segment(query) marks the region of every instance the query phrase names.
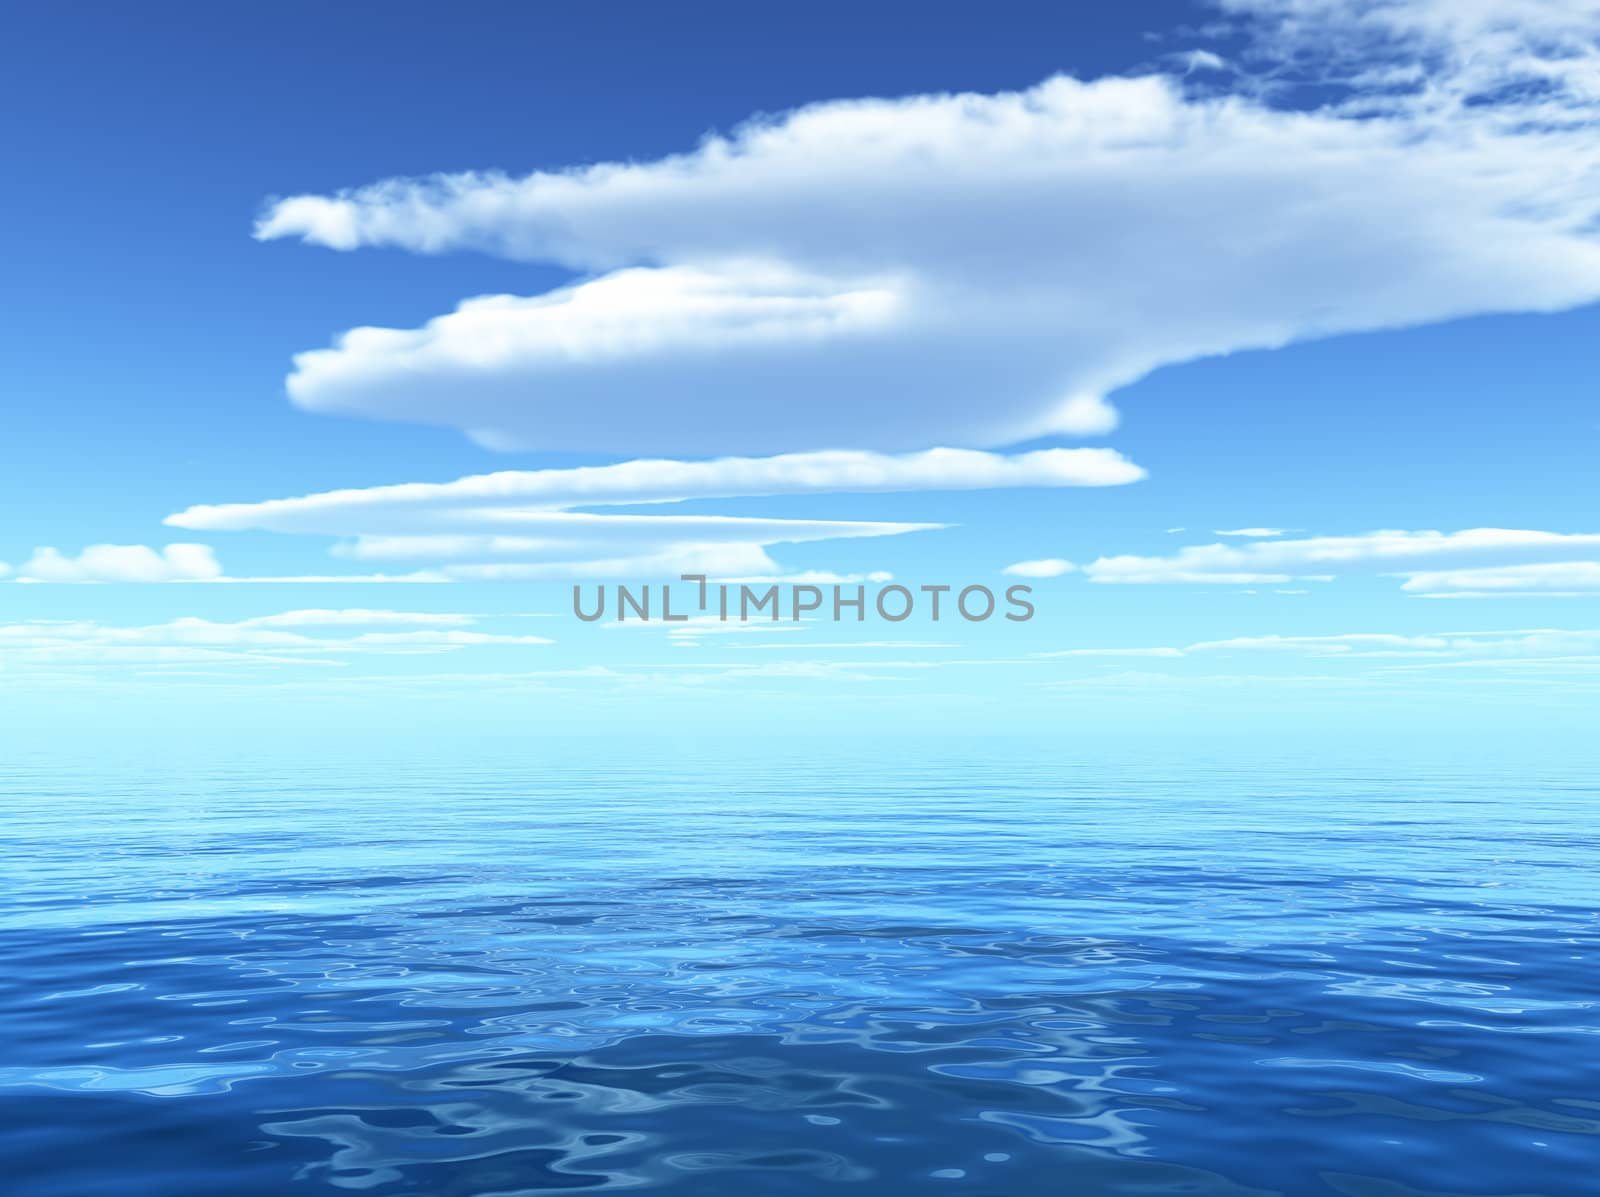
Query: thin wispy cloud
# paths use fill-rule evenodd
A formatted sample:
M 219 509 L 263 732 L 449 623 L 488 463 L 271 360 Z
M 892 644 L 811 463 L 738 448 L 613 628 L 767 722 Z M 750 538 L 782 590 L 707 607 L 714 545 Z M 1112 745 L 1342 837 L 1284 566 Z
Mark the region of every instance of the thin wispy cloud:
M 0 625 L 0 666 L 9 669 L 82 665 L 325 665 L 358 658 L 429 655 L 484 648 L 501 650 L 553 644 L 549 637 L 481 631 L 471 627 L 477 617 L 455 613 L 439 614 L 351 609 L 291 611 L 231 621 L 184 617 L 154 624 L 124 625 L 95 620 L 30 620 Z
M 1075 571 L 1077 567 L 1072 562 L 1059 558 L 1048 558 L 1016 562 L 1005 567 L 1002 571 L 1005 575 L 1042 579 L 1058 577 Z
M 1409 577 L 1401 588 L 1409 592 L 1435 596 L 1457 597 L 1510 594 L 1526 595 L 1600 593 L 1600 560 L 1582 560 L 1419 572 Z
M 1047 449 L 1012 455 L 949 448 L 902 455 L 838 451 L 705 461 L 644 460 L 597 467 L 498 472 L 441 483 L 410 483 L 255 502 L 192 507 L 167 518 L 169 526 L 206 531 L 262 530 L 338 537 L 335 554 L 360 561 L 428 561 L 445 577 L 474 580 L 663 575 L 694 571 L 725 578 L 781 576 L 787 572 L 766 552 L 773 545 L 889 536 L 936 529 L 940 524 L 660 513 L 663 506 L 697 500 L 1037 487 L 1095 487 L 1125 485 L 1143 478 L 1143 470 L 1111 449 Z M 603 510 L 621 506 L 648 509 L 625 513 Z
M 1533 629 L 1415 633 L 1362 632 L 1320 635 L 1259 635 L 1200 641 L 1180 646 L 1070 648 L 1037 654 L 1043 658 L 1142 657 L 1182 658 L 1206 655 L 1259 654 L 1369 660 L 1408 657 L 1430 658 L 1537 659 L 1586 658 L 1600 653 L 1600 629 Z
M 1291 583 L 1296 580 L 1328 580 L 1341 575 L 1358 574 L 1404 577 L 1403 590 L 1414 593 L 1442 590 L 1536 589 L 1542 579 L 1554 588 L 1576 589 L 1595 584 L 1600 572 L 1600 534 L 1516 529 L 1476 528 L 1456 532 L 1387 530 L 1348 536 L 1253 541 L 1249 543 L 1188 546 L 1173 554 L 1154 556 L 1125 555 L 1099 558 L 1083 568 L 1091 582 L 1110 584 L 1250 585 Z
M 0 561 L 0 579 L 20 584 L 228 584 L 297 585 L 401 583 L 441 583 L 453 580 L 445 573 L 433 570 L 414 570 L 404 573 L 361 573 L 236 576 L 225 573 L 211 546 L 199 544 L 172 544 L 159 549 L 144 545 L 97 544 L 74 553 L 51 547 L 37 548 L 29 559 L 15 569 Z
M 239 620 L 233 626 L 244 628 L 311 628 L 361 626 L 369 627 L 388 626 L 462 627 L 477 623 L 480 617 L 459 613 L 439 613 L 360 608 L 336 609 L 315 608 L 294 610 Z

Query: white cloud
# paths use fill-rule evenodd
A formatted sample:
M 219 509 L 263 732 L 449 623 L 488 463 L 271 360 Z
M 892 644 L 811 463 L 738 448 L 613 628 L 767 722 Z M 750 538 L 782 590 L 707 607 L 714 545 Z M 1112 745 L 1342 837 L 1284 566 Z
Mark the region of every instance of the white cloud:
M 442 563 L 437 574 L 468 579 L 704 573 L 722 578 L 782 574 L 766 551 L 770 545 L 874 537 L 932 529 L 939 525 L 897 522 L 784 519 L 659 512 L 660 507 L 684 501 L 752 497 L 1039 486 L 1111 486 L 1142 479 L 1142 469 L 1110 449 L 1055 449 L 1009 455 L 970 450 L 939 449 L 897 456 L 849 450 L 705 461 L 650 460 L 581 468 L 499 472 L 442 483 L 418 483 L 339 491 L 254 503 L 192 507 L 167 519 L 170 526 L 209 531 L 264 530 L 342 537 L 336 554 L 367 561 L 426 560 Z M 643 513 L 580 510 L 618 506 L 651 508 Z
M 1072 572 L 1077 568 L 1072 562 L 1058 558 L 1018 561 L 1004 568 L 1003 573 L 1007 575 L 1034 578 L 1053 578 Z
M 1347 633 L 1332 635 L 1308 636 L 1263 635 L 1199 642 L 1188 646 L 1184 652 L 1234 652 L 1253 651 L 1286 652 L 1323 656 L 1364 655 L 1386 655 L 1397 652 L 1437 652 L 1451 648 L 1453 639 L 1435 635 L 1403 635 L 1383 633 Z
M 1568 125 L 1600 104 L 1600 12 L 1590 0 L 1379 0 L 1357 5 L 1344 0 L 1218 0 L 1221 8 L 1266 21 L 1257 28 L 1256 51 L 1274 62 L 1270 83 L 1281 88 L 1292 83 L 1341 84 L 1357 88 L 1348 105 L 1362 111 L 1404 111 L 1420 119 L 1448 120 L 1467 108 L 1513 92 L 1520 93 L 1521 110 L 1502 121 L 1533 117 Z M 1309 60 L 1301 53 L 1309 45 L 1319 52 Z
M 456 614 L 433 615 L 352 609 L 285 612 L 227 623 L 189 616 L 151 625 L 121 626 L 86 620 L 36 620 L 0 625 L 0 665 L 127 664 L 334 664 L 355 656 L 431 654 L 480 647 L 519 647 L 551 644 L 546 637 L 473 631 L 458 625 L 473 622 L 474 617 Z M 337 635 L 312 635 L 301 629 L 320 627 L 347 629 L 366 627 L 384 629 L 405 623 L 416 625 L 404 630 L 343 631 Z
M 53 547 L 40 547 L 17 571 L 0 562 L 0 580 L 16 575 L 12 580 L 19 583 L 215 583 L 239 584 L 396 583 L 441 583 L 453 580 L 442 571 L 420 570 L 399 574 L 294 575 L 290 576 L 232 576 L 224 574 L 210 547 L 196 544 L 175 544 L 158 551 L 146 545 L 92 545 L 73 557 Z
M 815 621 L 809 620 L 776 622 L 724 620 L 713 614 L 691 616 L 681 621 L 667 622 L 660 620 L 607 621 L 599 626 L 612 630 L 651 631 L 663 633 L 671 641 L 697 645 L 704 637 L 727 635 L 763 637 L 776 634 L 783 635 L 809 631 Z
M 142 545 L 99 544 L 87 547 L 76 556 L 69 556 L 52 547 L 37 548 L 29 560 L 17 569 L 17 581 L 87 583 L 202 581 L 220 578 L 222 571 L 210 547 L 198 544 L 171 544 L 160 550 Z
M 363 574 L 272 575 L 235 577 L 225 576 L 195 580 L 215 583 L 240 584 L 436 584 L 453 581 L 444 572 L 432 570 L 417 570 L 401 574 L 373 573 Z
M 397 535 L 363 535 L 338 550 L 338 555 L 366 561 L 415 560 L 493 562 L 500 559 L 551 558 L 562 564 L 602 548 L 613 556 L 633 558 L 688 548 L 741 550 L 744 546 L 882 536 L 931 529 L 938 525 L 853 521 L 818 521 L 720 516 L 645 516 L 519 512 L 515 514 L 534 536 L 451 534 Z M 485 519 L 497 518 L 478 509 Z
M 718 580 L 730 584 L 763 585 L 815 585 L 822 586 L 859 584 L 868 582 L 885 583 L 893 581 L 894 576 L 891 572 L 879 570 L 866 573 L 843 574 L 826 570 L 803 570 L 792 573 L 777 575 L 730 576 Z
M 603 466 L 489 473 L 442 483 L 414 483 L 326 492 L 297 498 L 190 508 L 165 520 L 169 526 L 209 530 L 271 529 L 276 531 L 342 533 L 383 528 L 391 517 L 411 529 L 428 513 L 463 513 L 449 526 L 520 528 L 526 513 L 559 512 L 575 508 L 820 493 L 852 493 L 1123 485 L 1143 479 L 1145 471 L 1112 449 L 1054 449 L 1010 455 L 958 449 L 937 449 L 902 455 L 849 451 L 798 453 L 762 458 L 732 457 L 706 461 L 638 460 Z
M 1401 587 L 1408 592 L 1445 595 L 1561 592 L 1565 593 L 1600 592 L 1600 561 L 1568 561 L 1469 569 L 1427 571 L 1414 574 Z
M 758 650 L 795 650 L 799 651 L 840 650 L 874 650 L 878 649 L 915 650 L 955 649 L 963 646 L 957 643 L 944 641 L 890 640 L 864 640 L 827 642 L 805 641 L 797 643 L 747 643 L 736 646 L 743 649 Z
M 1567 590 L 1523 591 L 1495 590 L 1493 591 L 1446 591 L 1422 593 L 1415 596 L 1423 599 L 1436 600 L 1515 599 L 1522 598 L 1580 598 L 1592 596 L 1593 591 Z
M 259 627 L 284 628 L 402 625 L 407 626 L 465 626 L 476 622 L 477 616 L 458 613 L 434 613 L 410 612 L 381 609 L 350 608 L 346 609 L 300 609 L 240 620 L 235 626 L 247 628 Z
M 1336 574 L 1361 573 L 1411 577 L 1404 587 L 1412 591 L 1438 588 L 1441 579 L 1471 580 L 1464 574 L 1431 572 L 1425 567 L 1447 561 L 1472 570 L 1472 577 L 1493 577 L 1489 567 L 1524 565 L 1523 577 L 1563 575 L 1554 564 L 1567 560 L 1564 577 L 1581 577 L 1592 564 L 1571 559 L 1600 555 L 1600 534 L 1571 534 L 1532 530 L 1479 528 L 1455 532 L 1386 530 L 1352 536 L 1258 541 L 1249 543 L 1188 546 L 1169 556 L 1104 556 L 1084 567 L 1085 576 L 1098 583 L 1243 585 L 1285 583 L 1295 580 L 1327 580 Z
M 1184 656 L 1183 650 L 1174 647 L 1160 646 L 1144 647 L 1120 648 L 1113 647 L 1068 649 L 1036 654 L 1042 657 L 1158 657 L 1167 658 Z
M 1175 658 L 1206 654 L 1248 654 L 1263 653 L 1326 658 L 1364 659 L 1406 657 L 1481 659 L 1509 659 L 1586 657 L 1600 652 L 1600 629 L 1516 629 L 1487 631 L 1423 633 L 1349 633 L 1325 635 L 1258 635 L 1197 642 L 1181 647 L 1078 648 L 1035 654 L 1044 658 L 1136 656 Z
M 682 542 L 665 544 L 660 551 L 610 556 L 585 555 L 580 561 L 572 555 L 602 552 L 600 543 L 580 544 L 560 553 L 557 560 L 534 562 L 468 563 L 446 565 L 439 571 L 456 581 L 527 581 L 624 577 L 674 577 L 682 573 L 700 574 L 723 581 L 775 572 L 780 566 L 766 553 L 764 544 L 754 542 L 714 544 Z M 859 532 L 859 535 L 884 535 L 921 529 L 922 525 L 886 525 L 883 533 Z
M 1186 569 L 1173 559 L 1122 556 L 1098 559 L 1084 567 L 1084 574 L 1093 582 L 1128 584 L 1197 584 L 1246 585 L 1289 582 L 1290 574 L 1227 572 L 1216 568 Z
M 1215 530 L 1213 534 L 1218 536 L 1244 538 L 1275 538 L 1284 535 L 1288 530 L 1283 528 L 1263 527 L 1248 527 L 1228 530 Z
M 1533 0 L 1351 5 L 1325 0 L 1229 0 L 1254 45 L 1239 57 L 1245 73 L 1048 80 L 1023 92 L 828 101 L 755 122 L 675 156 L 510 177 L 486 172 L 388 180 L 333 196 L 297 195 L 270 205 L 255 233 L 334 247 L 395 246 L 422 253 L 473 250 L 571 269 L 577 280 L 542 296 L 481 296 L 415 330 L 360 328 L 296 360 L 289 393 L 303 408 L 458 426 L 491 446 L 662 452 L 1002 444 L 1049 433 L 1105 433 L 1116 418 L 1102 397 L 1163 365 L 1342 332 L 1405 326 L 1484 312 L 1556 310 L 1600 299 L 1600 240 L 1593 236 L 1598 12 L 1592 4 Z M 1322 85 L 1320 108 L 1283 92 L 1301 82 Z

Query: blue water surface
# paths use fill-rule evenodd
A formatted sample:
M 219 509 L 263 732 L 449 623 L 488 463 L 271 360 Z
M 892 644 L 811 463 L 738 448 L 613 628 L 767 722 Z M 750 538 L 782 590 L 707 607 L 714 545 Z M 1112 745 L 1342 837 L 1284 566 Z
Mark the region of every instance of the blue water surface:
M 0 838 L 8 880 L 0 899 L 0 1171 L 6 1191 L 34 1197 L 237 1197 L 330 1192 L 505 1197 L 568 1189 L 635 1189 L 687 1194 L 1336 1194 L 1364 1197 L 1594 1193 L 1600 1160 L 1600 930 L 1596 790 L 1583 776 L 1146 765 L 988 764 L 898 760 L 837 765 L 566 765 L 148 770 L 4 766 Z

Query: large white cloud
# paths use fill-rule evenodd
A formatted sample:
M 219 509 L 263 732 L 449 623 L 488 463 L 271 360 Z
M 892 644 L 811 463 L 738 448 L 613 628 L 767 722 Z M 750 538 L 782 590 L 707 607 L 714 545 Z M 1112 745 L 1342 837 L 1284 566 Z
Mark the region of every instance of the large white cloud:
M 898 457 L 855 450 L 702 461 L 647 460 L 593 467 L 499 472 L 442 483 L 419 483 L 346 490 L 262 502 L 191 507 L 166 519 L 170 526 L 209 531 L 265 530 L 339 536 L 338 555 L 371 561 L 429 561 L 441 563 L 441 575 L 476 580 L 698 572 L 725 577 L 777 573 L 780 567 L 765 553 L 771 545 L 902 534 L 939 526 L 919 523 L 582 510 L 623 506 L 653 508 L 693 500 L 930 490 L 964 490 L 1032 486 L 1105 486 L 1131 483 L 1145 472 L 1111 449 L 1057 449 L 1010 455 L 941 448 Z
M 289 392 L 303 408 L 454 425 L 492 446 L 684 452 L 1006 443 L 1044 433 L 1105 432 L 1115 419 L 1102 396 L 1164 364 L 1333 333 L 1408 325 L 1482 312 L 1560 309 L 1600 298 L 1600 247 L 1596 219 L 1596 5 L 1547 1 L 1346 5 L 1316 0 L 1232 0 L 1256 40 L 1240 74 L 1204 73 L 1218 91 L 1163 76 L 1046 81 L 1023 92 L 854 100 L 810 105 L 653 162 L 613 162 L 515 177 L 485 172 L 390 180 L 331 196 L 299 195 L 271 204 L 256 228 L 259 238 L 294 237 L 338 249 L 391 245 L 426 254 L 467 249 L 570 268 L 577 281 L 546 295 L 478 297 L 416 330 L 362 328 L 297 359 Z M 1333 98 L 1314 110 L 1282 93 L 1291 77 L 1321 85 Z

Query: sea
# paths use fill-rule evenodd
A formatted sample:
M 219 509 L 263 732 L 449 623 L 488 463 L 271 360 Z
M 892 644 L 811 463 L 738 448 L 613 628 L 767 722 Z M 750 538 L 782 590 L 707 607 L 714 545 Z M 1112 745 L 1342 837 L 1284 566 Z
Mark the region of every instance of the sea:
M 1577 1197 L 1600 1189 L 1600 785 L 1577 770 L 1262 762 L 938 758 L 630 761 L 621 753 L 605 760 L 124 767 L 58 762 L 0 764 L 0 1190 L 23 1197 L 277 1197 L 324 1194 L 516 1197 L 568 1190 L 772 1197 L 833 1193 L 1091 1197 L 1104 1194 Z

